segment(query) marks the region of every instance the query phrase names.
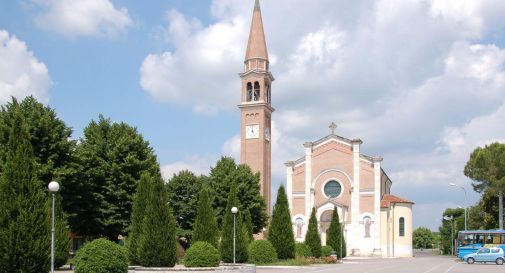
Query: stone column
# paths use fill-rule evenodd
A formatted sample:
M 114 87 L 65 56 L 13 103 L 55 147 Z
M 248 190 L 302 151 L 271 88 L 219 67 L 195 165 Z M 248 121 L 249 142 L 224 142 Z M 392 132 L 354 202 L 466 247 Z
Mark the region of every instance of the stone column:
M 313 194 L 311 190 L 312 188 L 312 151 L 313 143 L 311 142 L 306 142 L 305 144 L 304 142 L 305 152 L 305 206 L 305 214 L 308 220 L 308 218 L 310 218 L 312 207 L 313 209 Z
M 374 216 L 375 220 L 374 221 L 374 247 L 373 256 L 382 256 L 381 249 L 381 214 L 380 210 L 381 188 L 381 163 L 383 159 L 382 157 L 373 157 L 374 175 Z
M 292 204 L 293 194 L 293 175 L 294 163 L 293 161 L 289 161 L 285 163 L 286 169 L 286 192 L 288 200 L 289 208 L 292 213 L 293 210 Z
M 352 244 L 351 254 L 354 256 L 360 256 L 360 224 L 359 226 L 360 218 L 360 160 L 360 146 L 363 142 L 359 139 L 352 140 L 353 158 L 353 178 L 351 198 L 351 222 L 352 230 L 351 235 L 352 241 L 351 246 Z

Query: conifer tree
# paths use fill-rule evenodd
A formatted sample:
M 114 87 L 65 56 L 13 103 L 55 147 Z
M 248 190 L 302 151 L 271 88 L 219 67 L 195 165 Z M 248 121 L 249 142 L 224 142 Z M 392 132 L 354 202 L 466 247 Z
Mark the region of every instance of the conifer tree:
M 294 236 L 291 223 L 291 219 L 288 202 L 284 186 L 281 185 L 278 191 L 276 203 L 273 210 L 273 213 L 268 236 L 268 240 L 272 243 L 277 252 L 279 259 L 291 259 L 295 257 L 295 243 Z
M 0 273 L 33 273 L 48 272 L 50 264 L 50 213 L 46 204 L 47 199 L 37 175 L 35 168 L 35 161 L 26 124 L 20 112 L 15 112 L 6 152 L 6 159 L 0 181 Z
M 61 203 L 61 196 L 58 194 L 56 198 L 55 211 L 55 268 L 58 268 L 66 264 L 69 258 L 69 253 L 71 245 L 70 232 L 68 228 L 67 215 L 64 213 L 62 204 Z M 48 210 L 52 209 L 50 206 L 51 202 L 50 199 L 48 199 Z
M 127 245 L 129 252 L 129 257 L 130 263 L 135 265 L 139 264 L 139 261 L 137 255 L 139 243 L 139 239 L 141 235 L 142 231 L 142 226 L 145 214 L 146 208 L 146 204 L 148 196 L 151 191 L 150 187 L 152 186 L 152 180 L 148 173 L 143 173 L 139 182 L 137 188 L 134 198 L 132 209 L 131 223 L 130 228 L 129 234 L 127 240 Z
M 229 194 L 227 202 L 226 210 L 224 212 L 223 225 L 221 245 L 221 252 L 222 260 L 229 263 L 233 261 L 233 245 L 234 221 L 233 216 L 231 210 L 234 207 L 239 207 L 236 187 L 235 183 L 232 183 Z M 235 229 L 236 233 L 236 262 L 241 263 L 247 261 L 247 247 L 246 242 L 244 236 L 242 225 L 242 213 L 239 211 L 235 217 L 236 221 L 236 225 Z
M 342 258 L 343 248 L 345 247 L 344 244 L 342 234 L 342 227 L 339 220 L 339 216 L 338 214 L 337 207 L 335 207 L 333 213 L 331 222 L 328 230 L 327 235 L 326 245 L 328 245 L 332 247 L 332 249 L 336 251 L 338 258 Z
M 315 208 L 313 208 L 309 222 L 308 230 L 306 235 L 305 242 L 309 247 L 311 249 L 312 255 L 318 258 L 321 256 L 321 242 L 320 235 L 318 229 L 318 225 L 317 221 Z
M 176 255 L 177 247 L 175 220 L 171 211 L 168 205 L 168 196 L 164 185 L 160 175 L 151 179 L 152 183 L 148 195 L 145 210 L 145 214 L 142 225 L 142 231 L 139 238 L 137 255 L 140 265 L 148 267 L 171 267 L 175 266 L 177 259 Z
M 250 211 L 246 209 L 244 215 L 244 225 L 246 233 L 246 240 L 247 238 L 249 242 L 248 243 L 252 242 L 254 240 L 253 233 L 253 228 L 251 215 Z
M 208 187 L 203 187 L 200 192 L 198 198 L 198 203 L 196 217 L 194 226 L 195 228 L 193 232 L 193 242 L 204 241 L 212 244 L 217 250 L 218 246 L 218 230 L 215 213 L 212 207 L 212 200 L 209 195 L 209 191 Z

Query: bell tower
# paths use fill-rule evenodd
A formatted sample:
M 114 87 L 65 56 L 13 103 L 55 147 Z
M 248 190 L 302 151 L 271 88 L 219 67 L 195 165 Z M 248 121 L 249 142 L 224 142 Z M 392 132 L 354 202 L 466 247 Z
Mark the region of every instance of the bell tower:
M 255 3 L 249 37 L 244 64 L 244 72 L 240 74 L 242 82 L 241 101 L 239 108 L 241 112 L 241 164 L 247 164 L 252 169 L 253 173 L 260 172 L 260 187 L 261 195 L 265 198 L 267 205 L 267 212 L 270 213 L 271 171 L 271 119 L 274 109 L 271 105 L 271 84 L 275 80 L 269 70 L 269 61 L 260 7 L 259 0 L 255 0 Z

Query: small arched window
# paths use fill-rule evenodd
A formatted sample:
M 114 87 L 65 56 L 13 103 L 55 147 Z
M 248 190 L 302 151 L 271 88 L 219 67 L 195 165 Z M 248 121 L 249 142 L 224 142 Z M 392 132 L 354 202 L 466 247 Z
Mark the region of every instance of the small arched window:
M 246 97 L 247 95 L 246 99 L 248 103 L 249 102 L 252 100 L 252 85 L 249 81 L 247 84 L 247 90 Z
M 404 217 L 400 217 L 399 220 L 399 236 L 403 237 L 404 235 L 405 237 L 405 221 Z
M 260 97 L 260 86 L 259 82 L 255 82 L 254 85 L 254 101 L 258 101 Z

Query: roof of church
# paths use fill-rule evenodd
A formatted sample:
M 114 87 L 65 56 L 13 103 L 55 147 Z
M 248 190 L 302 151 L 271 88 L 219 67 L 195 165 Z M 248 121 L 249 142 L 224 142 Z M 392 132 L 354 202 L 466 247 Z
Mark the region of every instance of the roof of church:
M 381 202 L 381 208 L 388 208 L 390 207 L 392 203 L 400 203 L 413 204 L 415 203 L 406 199 L 401 198 L 397 196 L 389 194 L 385 194 L 382 199 Z
M 260 7 L 259 0 L 256 0 L 253 14 L 250 32 L 247 48 L 245 59 L 246 60 L 257 58 L 268 60 L 268 54 L 265 37 Z

